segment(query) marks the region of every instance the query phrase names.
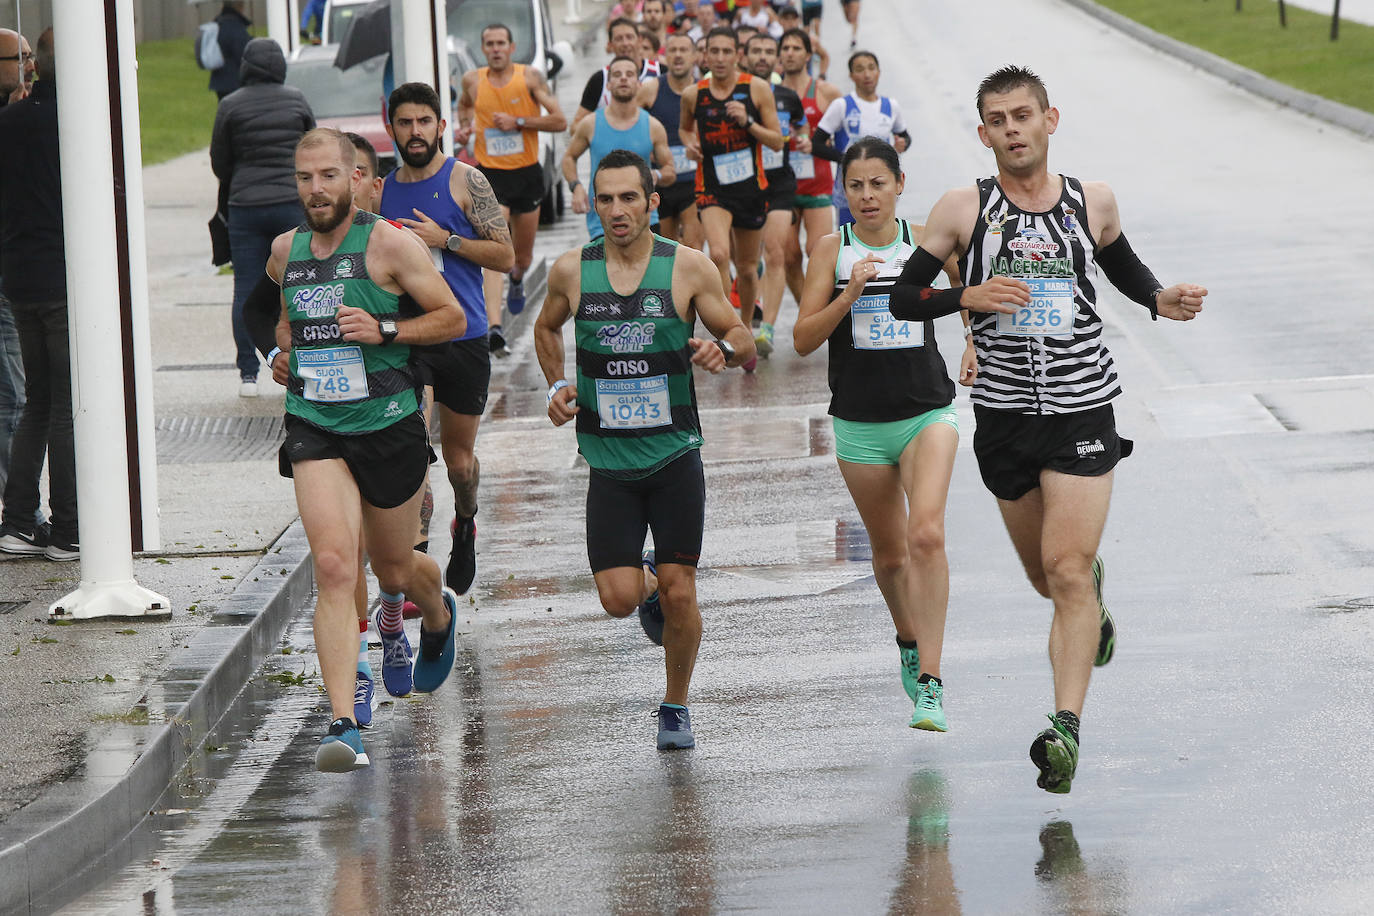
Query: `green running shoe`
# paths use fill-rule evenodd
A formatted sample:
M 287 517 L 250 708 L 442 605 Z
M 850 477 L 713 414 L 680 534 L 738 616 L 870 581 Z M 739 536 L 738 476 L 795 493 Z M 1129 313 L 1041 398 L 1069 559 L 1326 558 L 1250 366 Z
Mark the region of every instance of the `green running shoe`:
M 920 662 L 917 648 L 906 648 L 899 646 L 899 651 L 901 667 L 901 676 L 904 689 L 910 699 L 915 703 L 919 692 L 918 679 L 920 675 Z
M 765 322 L 760 325 L 759 332 L 755 335 L 756 351 L 759 356 L 766 358 L 770 355 L 774 348 L 774 326 Z
M 1056 715 L 1047 715 L 1053 725 L 1040 733 L 1034 740 L 1029 751 L 1030 757 L 1041 772 L 1036 781 L 1039 787 L 1054 794 L 1066 794 L 1070 792 L 1079 756 L 1078 743 L 1060 722 Z
M 1092 566 L 1092 572 L 1096 595 L 1100 611 L 1100 637 L 1098 650 L 1094 663 L 1098 667 L 1104 666 L 1110 662 L 1114 654 L 1116 639 L 1116 628 L 1113 620 L 1105 605 L 1103 598 L 1103 585 L 1105 577 L 1105 566 L 1100 556 L 1096 556 Z
M 948 732 L 947 723 L 942 704 L 943 685 L 937 681 L 932 680 L 917 685 L 918 694 L 915 700 L 915 708 L 910 727 L 929 731 Z

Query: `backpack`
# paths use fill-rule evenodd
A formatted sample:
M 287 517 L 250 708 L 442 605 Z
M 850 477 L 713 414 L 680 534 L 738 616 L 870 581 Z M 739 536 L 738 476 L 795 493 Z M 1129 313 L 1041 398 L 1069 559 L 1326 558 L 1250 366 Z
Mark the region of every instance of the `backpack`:
M 197 62 L 200 68 L 206 70 L 217 70 L 223 67 L 226 62 L 221 48 L 219 44 L 219 24 L 216 20 L 200 25 L 195 46 L 195 53 Z

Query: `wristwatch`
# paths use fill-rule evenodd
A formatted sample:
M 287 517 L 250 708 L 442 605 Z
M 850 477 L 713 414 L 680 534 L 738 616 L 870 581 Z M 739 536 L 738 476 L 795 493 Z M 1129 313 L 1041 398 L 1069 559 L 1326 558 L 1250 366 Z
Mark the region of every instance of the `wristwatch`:
M 462 246 L 463 241 L 463 237 L 457 234 L 450 234 L 445 243 L 445 249 L 456 254 Z
M 523 117 L 517 117 L 516 122 L 517 128 L 521 129 L 525 129 L 526 119 Z
M 727 363 L 736 356 L 736 352 L 732 345 L 724 340 L 719 339 L 715 340 L 715 345 L 719 348 Z
M 378 324 L 380 333 L 382 338 L 382 345 L 386 345 L 391 343 L 396 339 L 398 332 L 396 321 L 392 319 L 381 319 Z

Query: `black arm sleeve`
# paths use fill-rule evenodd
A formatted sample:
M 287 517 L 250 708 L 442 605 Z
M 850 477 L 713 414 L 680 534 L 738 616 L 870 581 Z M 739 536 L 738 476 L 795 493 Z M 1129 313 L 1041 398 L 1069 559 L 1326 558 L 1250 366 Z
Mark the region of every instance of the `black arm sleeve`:
M 268 275 L 264 274 L 251 292 L 244 304 L 244 321 L 256 348 L 266 357 L 269 352 L 277 346 L 275 334 L 275 330 L 281 314 L 281 289 Z
M 834 146 L 830 134 L 822 129 L 818 128 L 812 133 L 812 155 L 835 162 L 841 162 L 842 155 Z
M 894 134 L 894 138 L 900 137 L 906 141 L 909 151 L 911 144 L 911 137 L 909 131 L 902 131 Z
M 1099 249 L 1095 255 L 1095 261 L 1115 287 L 1133 301 L 1146 307 L 1150 312 L 1152 320 L 1157 320 L 1156 294 L 1163 288 L 1154 275 L 1135 253 L 1123 233 L 1110 244 Z
M 959 311 L 963 287 L 942 290 L 931 287 L 944 264 L 919 246 L 907 263 L 890 293 L 889 310 L 894 317 L 903 320 L 922 320 L 938 318 Z
M 604 72 L 598 69 L 588 80 L 584 88 L 580 102 L 580 107 L 593 112 L 597 110 L 604 87 Z

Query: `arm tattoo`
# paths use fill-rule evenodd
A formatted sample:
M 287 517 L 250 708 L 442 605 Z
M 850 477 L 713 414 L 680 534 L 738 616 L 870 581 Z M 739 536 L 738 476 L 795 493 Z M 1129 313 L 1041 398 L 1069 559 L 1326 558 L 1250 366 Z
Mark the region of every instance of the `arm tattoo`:
M 477 235 L 483 239 L 511 244 L 511 236 L 507 222 L 486 176 L 476 169 L 470 169 L 466 178 L 471 204 L 471 208 L 468 217 Z

